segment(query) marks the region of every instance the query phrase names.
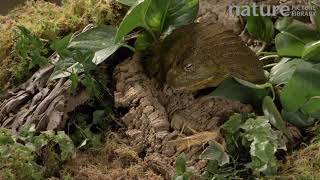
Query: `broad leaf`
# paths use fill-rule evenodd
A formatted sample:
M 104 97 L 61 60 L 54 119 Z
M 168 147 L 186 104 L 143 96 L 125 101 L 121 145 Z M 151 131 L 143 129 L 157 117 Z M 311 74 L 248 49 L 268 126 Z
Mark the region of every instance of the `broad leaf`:
M 316 41 L 320 38 L 319 34 L 317 31 L 306 24 L 297 20 L 291 20 L 287 18 L 283 19 L 279 19 L 276 23 L 276 28 L 282 32 L 278 34 L 275 39 L 275 44 L 279 55 L 282 56 L 297 57 L 301 57 L 303 52 L 304 48 L 305 45 L 311 42 Z
M 197 16 L 199 7 L 199 0 L 143 0 L 145 1 L 136 4 L 132 6 L 120 25 L 115 39 L 115 43 L 119 42 L 129 33 L 135 29 L 141 27 L 148 31 L 152 36 L 154 41 L 163 33 L 167 34 L 171 31 L 178 27 L 188 24 L 194 21 Z
M 247 22 L 247 26 L 246 27 L 248 32 L 251 36 L 255 38 L 266 42 L 270 42 L 273 40 L 274 34 L 274 28 L 273 23 L 270 17 L 258 15 L 260 16 L 257 16 L 251 15 L 246 17 Z
M 275 44 L 277 51 L 278 55 L 282 56 L 295 57 L 300 57 L 302 56 L 305 44 L 305 43 L 295 36 L 286 32 L 284 32 L 278 34 L 275 39 Z
M 147 48 L 151 47 L 152 43 L 153 43 L 153 39 L 151 35 L 149 34 L 151 33 L 145 32 L 140 35 L 139 36 L 136 41 L 135 44 L 135 49 L 139 51 L 142 51 L 147 49 Z
M 302 55 L 302 58 L 305 60 L 316 62 L 320 62 L 320 41 L 315 41 L 317 42 L 312 42 L 306 45 L 305 48 L 305 49 Z
M 301 109 L 301 112 L 305 114 L 310 115 L 311 117 L 319 119 L 320 117 L 320 98 L 319 96 L 317 97 L 312 97 L 309 101 L 305 103 Z
M 75 148 L 73 143 L 69 136 L 65 134 L 66 133 L 62 131 L 58 131 L 56 136 L 55 136 L 53 140 L 59 145 L 61 152 L 61 160 L 63 161 L 67 160 L 72 157 L 73 153 L 75 152 Z
M 286 135 L 289 135 L 288 132 L 286 125 L 282 118 L 280 113 L 274 103 L 271 97 L 267 96 L 266 96 L 263 101 L 262 108 L 265 116 L 273 126 L 279 130 Z
M 74 38 L 70 41 L 63 41 L 56 43 L 53 47 L 58 52 L 60 56 L 60 60 L 55 64 L 55 68 L 54 72 L 51 76 L 51 80 L 57 79 L 70 76 L 72 74 L 69 72 L 75 73 L 79 73 L 83 71 L 84 65 L 78 62 L 80 61 L 75 59 L 75 56 L 79 54 L 79 52 L 83 52 L 84 54 L 91 51 L 94 55 L 90 61 L 97 65 L 105 60 L 121 47 L 122 43 L 114 44 L 114 38 L 116 33 L 116 29 L 112 26 L 101 26 L 93 28 L 81 33 Z M 67 48 L 63 48 L 67 45 L 65 44 L 68 43 Z
M 234 100 L 240 101 L 244 103 L 248 103 L 259 106 L 263 99 L 268 93 L 268 89 L 256 89 L 245 86 L 241 84 L 232 78 L 228 78 L 222 82 L 214 91 L 207 96 L 209 98 L 221 97 L 229 99 Z
M 298 67 L 309 67 L 310 69 L 314 65 L 301 59 L 283 58 L 278 64 L 271 69 L 269 77 L 269 82 L 270 82 L 275 85 L 282 85 L 287 83 L 291 78 L 293 74 Z
M 173 30 L 181 26 L 186 25 L 193 22 L 196 18 L 198 14 L 199 8 L 199 0 L 165 0 L 170 2 L 170 3 L 167 10 L 165 21 L 163 22 L 163 26 L 162 31 L 166 34 L 170 33 Z
M 151 1 L 152 0 L 145 0 L 137 3 L 133 6 L 130 9 L 127 14 L 122 21 L 119 27 L 116 35 L 114 40 L 115 44 L 116 44 L 123 40 L 126 35 L 135 29 L 139 27 L 143 27 L 144 28 L 148 31 L 150 31 L 150 28 L 149 28 L 147 23 L 146 20 L 147 11 L 150 5 Z
M 313 118 L 307 115 L 305 115 L 299 111 L 295 112 L 288 112 L 283 110 L 282 112 L 282 116 L 285 120 L 289 122 L 295 126 L 301 128 L 307 128 L 312 126 L 315 122 L 315 118 Z
M 313 97 L 318 96 L 320 95 L 320 85 L 319 81 L 320 77 L 320 70 L 314 68 L 300 67 L 295 71 L 295 72 L 290 80 L 283 89 L 281 93 L 281 102 L 283 107 L 285 111 L 290 112 L 296 112 L 306 103 Z

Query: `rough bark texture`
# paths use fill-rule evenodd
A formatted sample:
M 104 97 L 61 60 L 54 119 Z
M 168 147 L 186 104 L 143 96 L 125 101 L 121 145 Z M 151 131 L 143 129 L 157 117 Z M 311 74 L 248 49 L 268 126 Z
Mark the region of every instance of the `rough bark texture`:
M 4 101 L 0 105 L 0 126 L 10 129 L 14 132 L 18 132 L 21 127 L 26 124 L 35 124 L 38 131 L 47 130 L 60 130 L 64 128 L 65 123 L 68 118 L 67 113 L 73 111 L 78 106 L 87 101 L 87 97 L 84 91 L 80 91 L 74 96 L 70 95 L 69 90 L 72 81 L 65 79 L 61 79 L 55 82 L 47 82 L 53 70 L 53 66 L 49 66 L 42 69 L 37 72 L 25 83 L 13 91 L 9 92 L 6 96 Z
M 172 177 L 174 160 L 178 155 L 184 152 L 192 165 L 194 165 L 198 171 L 202 168 L 201 162 L 198 158 L 199 153 L 203 150 L 203 146 L 211 140 L 215 140 L 219 141 L 220 137 L 219 132 L 219 127 L 228 117 L 237 112 L 241 113 L 253 111 L 251 106 L 232 101 L 221 99 L 210 99 L 194 98 L 192 94 L 187 94 L 176 92 L 169 87 L 162 88 L 154 80 L 147 77 L 141 64 L 140 57 L 138 53 L 131 59 L 129 59 L 117 66 L 114 75 L 114 79 L 116 83 L 115 98 L 115 105 L 118 107 L 127 108 L 128 112 L 123 116 L 122 121 L 129 128 L 126 132 L 131 141 L 131 145 L 134 146 L 137 152 L 146 154 L 145 160 L 151 163 L 150 166 L 155 166 L 163 172 L 167 172 L 163 176 Z

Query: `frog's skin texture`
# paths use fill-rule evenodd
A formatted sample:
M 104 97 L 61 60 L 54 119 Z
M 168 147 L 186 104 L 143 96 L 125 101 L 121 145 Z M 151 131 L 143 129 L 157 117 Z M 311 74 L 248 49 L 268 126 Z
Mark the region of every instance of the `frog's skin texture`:
M 232 76 L 255 83 L 264 83 L 266 79 L 261 65 L 256 55 L 247 47 L 241 39 L 230 30 L 225 29 L 222 25 L 214 23 L 209 24 L 205 23 L 198 23 L 185 26 L 175 31 L 165 39 L 160 50 L 160 54 L 157 59 L 161 64 L 160 75 L 170 86 L 177 90 L 192 91 L 210 87 L 216 87 L 227 77 Z

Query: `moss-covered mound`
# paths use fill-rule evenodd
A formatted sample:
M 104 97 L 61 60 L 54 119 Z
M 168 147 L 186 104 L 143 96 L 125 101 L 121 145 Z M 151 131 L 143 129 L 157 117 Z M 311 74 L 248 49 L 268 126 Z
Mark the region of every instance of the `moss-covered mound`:
M 43 39 L 50 41 L 81 29 L 90 23 L 117 24 L 122 16 L 123 14 L 123 8 L 112 0 L 64 0 L 61 6 L 43 1 L 36 1 L 32 0 L 27 2 L 23 5 L 10 12 L 7 16 L 0 16 L 0 93 L 24 81 L 33 73 L 26 71 L 29 62 L 22 61 L 16 54 L 14 46 L 16 39 L 16 30 L 19 25 L 24 26 L 36 35 Z

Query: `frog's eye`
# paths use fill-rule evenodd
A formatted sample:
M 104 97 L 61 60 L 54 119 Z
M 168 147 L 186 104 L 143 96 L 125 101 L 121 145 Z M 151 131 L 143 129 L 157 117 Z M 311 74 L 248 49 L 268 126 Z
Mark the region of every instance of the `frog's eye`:
M 192 71 L 193 67 L 193 64 L 190 63 L 188 64 L 184 67 L 185 71 Z

